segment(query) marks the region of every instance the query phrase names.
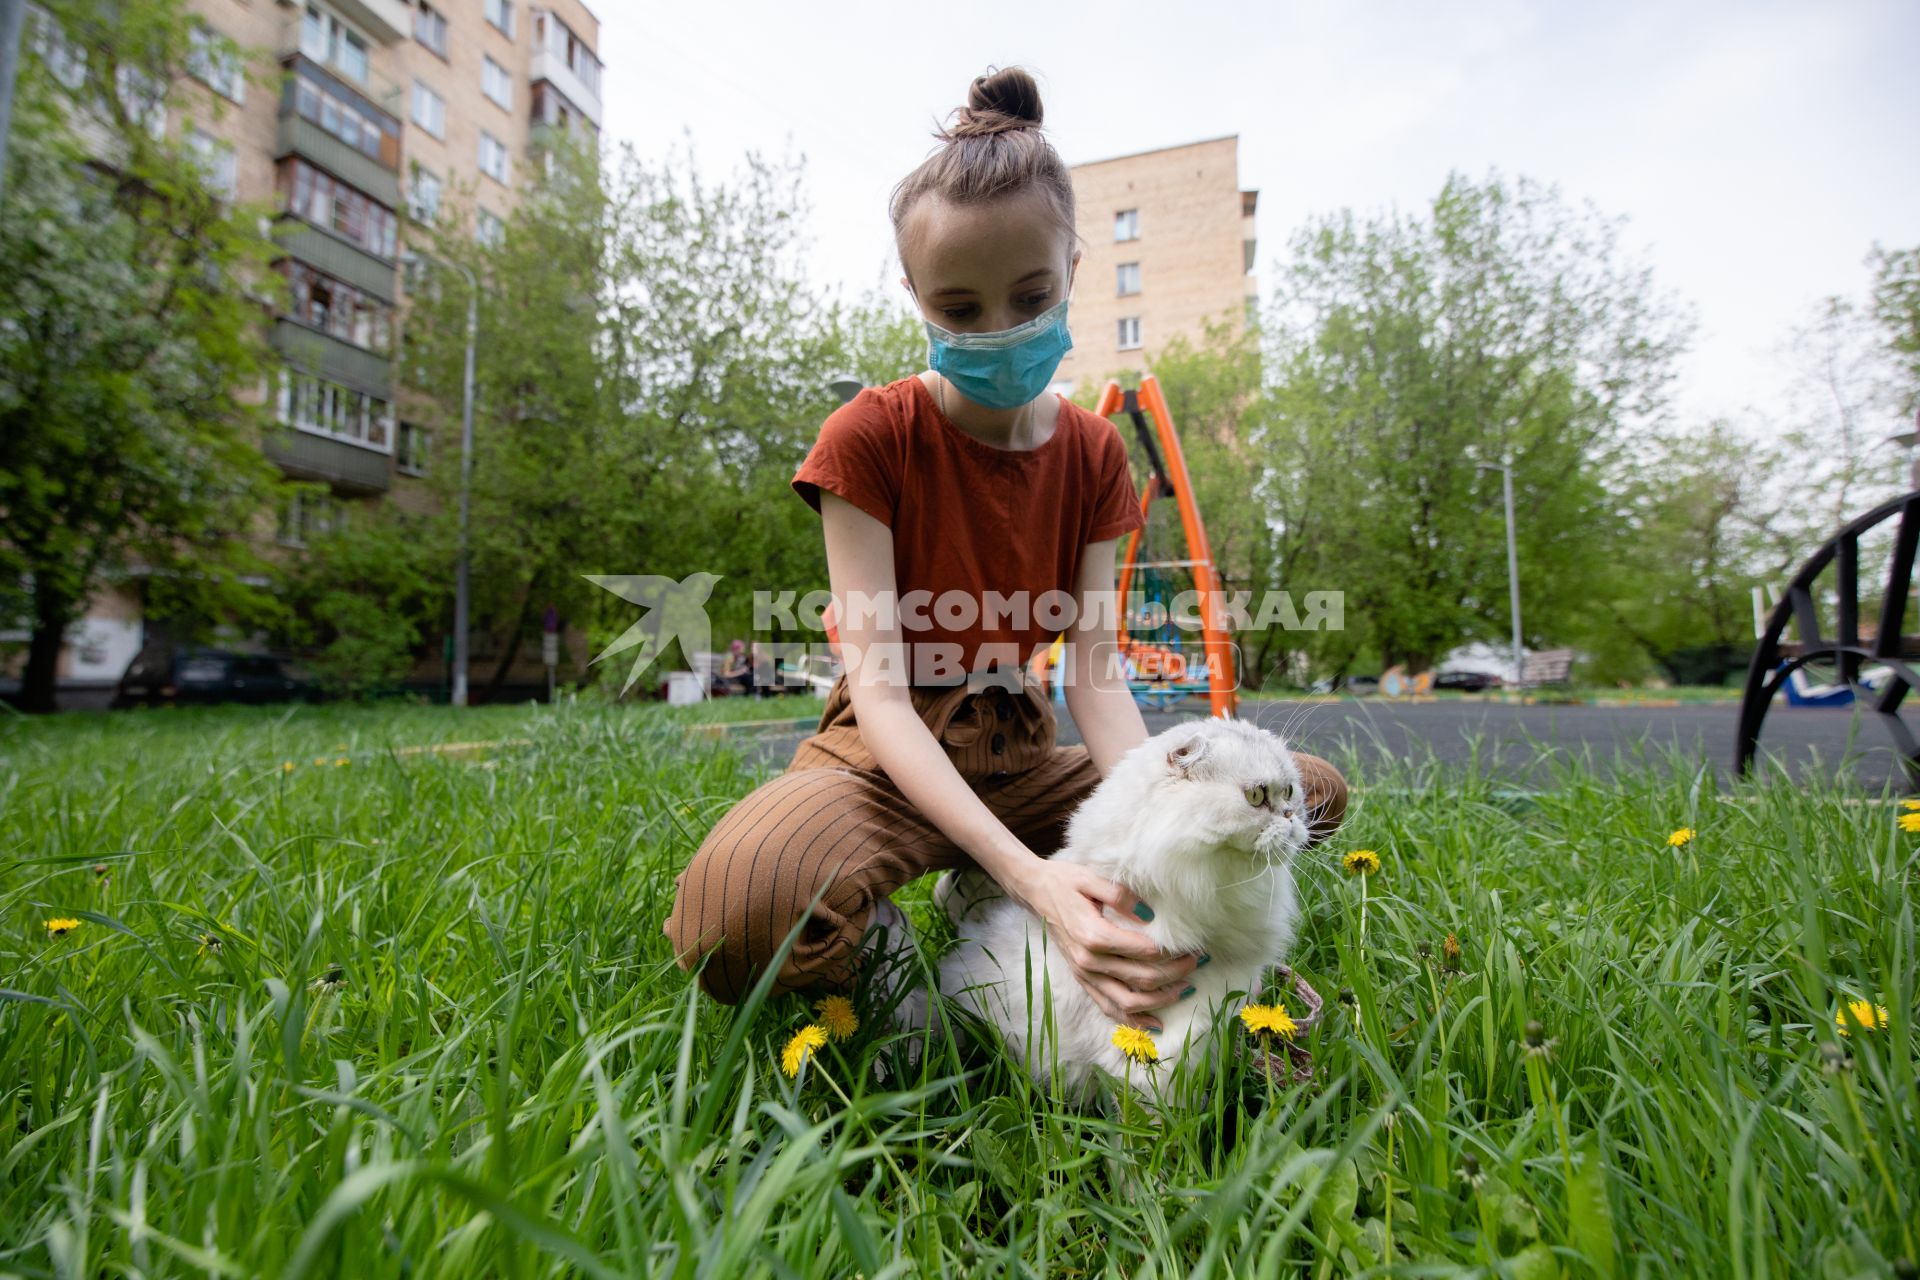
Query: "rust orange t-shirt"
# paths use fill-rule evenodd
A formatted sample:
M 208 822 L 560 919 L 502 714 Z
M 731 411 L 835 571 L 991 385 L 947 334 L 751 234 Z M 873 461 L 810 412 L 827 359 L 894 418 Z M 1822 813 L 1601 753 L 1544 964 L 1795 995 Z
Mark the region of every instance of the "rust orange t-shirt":
M 1062 629 L 1048 611 L 1047 593 L 1073 594 L 1085 546 L 1131 532 L 1144 524 L 1123 438 L 1112 423 L 1061 397 L 1056 428 L 1044 443 L 1032 450 L 1001 450 L 964 433 L 943 414 L 922 378 L 910 376 L 881 387 L 867 387 L 829 416 L 791 485 L 817 512 L 823 488 L 885 523 L 892 531 L 903 640 L 913 649 L 940 644 L 965 672 L 988 669 L 1004 654 L 1022 666 Z M 947 592 L 965 593 L 980 604 L 969 626 L 963 606 L 937 607 Z M 830 605 L 823 619 L 837 650 L 838 638 Z M 1025 616 L 1000 601 L 1026 600 Z M 916 672 L 926 655 L 915 652 Z

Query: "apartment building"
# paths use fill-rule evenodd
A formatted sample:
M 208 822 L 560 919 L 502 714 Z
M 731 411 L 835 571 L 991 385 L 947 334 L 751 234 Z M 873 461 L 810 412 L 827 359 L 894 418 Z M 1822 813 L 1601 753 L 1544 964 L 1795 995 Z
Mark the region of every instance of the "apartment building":
M 402 256 L 411 224 L 447 220 L 483 239 L 500 234 L 546 129 L 577 129 L 597 138 L 602 113 L 598 18 L 579 0 L 190 0 L 208 40 L 162 126 L 200 151 L 212 182 L 239 200 L 269 205 L 290 296 L 285 311 L 271 318 L 271 340 L 286 362 L 263 447 L 288 476 L 325 485 L 327 497 L 300 500 L 282 515 L 276 537 L 293 549 L 340 518 L 350 503 L 387 499 L 420 502 L 419 480 L 434 463 L 429 425 L 402 415 L 395 381 Z M 62 690 L 110 687 L 144 641 L 138 600 L 113 593 L 94 602 L 61 657 Z M 56 67 L 85 56 L 43 33 L 37 51 Z M 225 54 L 215 35 L 233 41 L 244 55 Z
M 432 464 L 428 431 L 397 413 L 393 371 L 406 223 L 452 219 L 482 240 L 499 234 L 543 128 L 599 128 L 601 109 L 597 19 L 577 0 L 251 0 L 194 0 L 207 29 L 260 53 L 244 79 L 211 59 L 199 105 L 224 107 L 189 120 L 189 136 L 242 200 L 271 200 L 291 295 L 289 310 L 274 321 L 273 340 L 288 362 L 275 415 L 287 430 L 270 433 L 266 449 L 290 476 L 325 483 L 340 501 L 383 495 Z M 338 506 L 322 499 L 290 510 L 281 535 L 292 543 L 337 517 Z
M 1200 344 L 1205 320 L 1225 321 L 1236 333 L 1243 330 L 1257 294 L 1254 266 L 1257 192 L 1239 187 L 1236 135 L 1071 166 L 1079 232 L 1084 242 L 1070 321 L 1075 344 L 1060 366 L 1061 390 L 1102 379 L 1120 370 L 1145 371 L 1150 358 L 1178 334 Z

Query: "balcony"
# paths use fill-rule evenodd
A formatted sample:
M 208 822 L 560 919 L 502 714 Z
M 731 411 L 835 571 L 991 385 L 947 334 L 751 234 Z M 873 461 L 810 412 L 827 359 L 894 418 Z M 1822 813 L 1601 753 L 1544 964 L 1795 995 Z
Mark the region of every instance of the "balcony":
M 264 428 L 262 441 L 264 453 L 292 478 L 328 482 L 347 493 L 374 494 L 387 491 L 392 485 L 392 460 L 390 455 L 288 426 L 276 424 Z
M 349 47 L 331 43 L 311 32 L 296 15 L 282 27 L 275 49 L 276 56 L 285 65 L 301 57 L 385 113 L 398 119 L 403 115 L 406 104 L 403 85 L 374 68 L 370 58 L 355 55 Z
M 276 321 L 271 336 L 273 345 L 294 363 L 311 372 L 385 400 L 391 400 L 391 364 L 388 358 L 352 345 L 290 318 L 282 317 Z
M 391 209 L 399 205 L 401 192 L 398 176 L 365 153 L 348 145 L 290 109 L 284 109 L 279 122 L 276 160 L 296 153 Z
M 536 8 L 533 12 L 533 51 L 530 63 L 530 79 L 536 86 L 545 81 L 598 130 L 602 121 L 600 86 L 601 65 L 593 51 L 582 41 L 552 11 Z
M 392 302 L 396 295 L 396 273 L 393 266 L 349 243 L 341 237 L 292 215 L 283 215 L 274 225 L 274 237 L 289 254 L 325 273 L 363 290 L 383 301 Z
M 338 12 L 363 30 L 379 44 L 391 45 L 410 38 L 412 30 L 412 6 L 404 0 L 329 0 Z

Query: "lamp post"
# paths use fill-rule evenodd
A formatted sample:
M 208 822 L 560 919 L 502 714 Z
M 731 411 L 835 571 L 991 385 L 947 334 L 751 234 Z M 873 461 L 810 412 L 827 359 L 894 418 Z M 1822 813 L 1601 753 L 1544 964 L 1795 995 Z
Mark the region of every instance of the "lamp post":
M 450 700 L 454 707 L 468 706 L 470 579 L 470 497 L 473 443 L 473 413 L 477 324 L 477 280 L 469 268 L 453 261 L 452 266 L 463 276 L 469 288 L 466 322 L 464 363 L 460 481 L 458 503 L 458 547 L 456 571 L 453 672 Z M 409 250 L 402 259 L 410 271 L 418 269 L 424 260 L 417 254 Z
M 1907 449 L 1909 454 L 1908 475 L 1908 490 L 1920 490 L 1920 414 L 1916 414 L 1916 431 L 1898 434 L 1888 437 L 1884 443 L 1901 446 Z
M 1506 543 L 1509 577 L 1514 677 L 1516 685 L 1521 685 L 1524 669 L 1521 612 L 1518 580 L 1515 517 L 1511 461 L 1509 457 L 1500 464 L 1479 464 L 1477 469 L 1483 471 L 1499 471 L 1503 477 Z
M 827 386 L 840 400 L 842 404 L 848 403 L 864 388 L 864 384 L 854 375 L 843 373 L 832 378 Z
M 12 109 L 26 10 L 25 0 L 0 0 L 0 194 L 4 193 L 6 168 Z

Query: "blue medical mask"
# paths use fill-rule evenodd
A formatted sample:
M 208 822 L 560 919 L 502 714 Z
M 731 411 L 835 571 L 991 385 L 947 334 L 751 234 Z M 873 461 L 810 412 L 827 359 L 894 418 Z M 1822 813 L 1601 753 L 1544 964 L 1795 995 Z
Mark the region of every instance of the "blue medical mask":
M 929 364 L 969 400 L 989 408 L 1004 410 L 1026 405 L 1040 395 L 1051 382 L 1062 358 L 1074 345 L 1066 323 L 1068 300 L 1064 300 L 1030 321 L 1006 330 L 986 333 L 954 333 L 925 320 L 929 343 Z

